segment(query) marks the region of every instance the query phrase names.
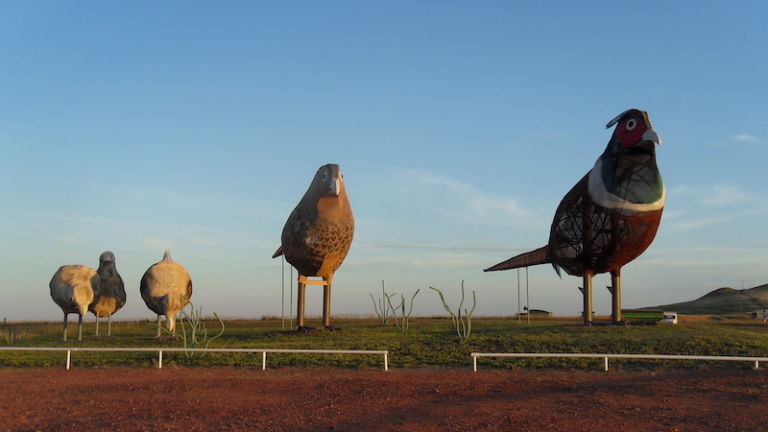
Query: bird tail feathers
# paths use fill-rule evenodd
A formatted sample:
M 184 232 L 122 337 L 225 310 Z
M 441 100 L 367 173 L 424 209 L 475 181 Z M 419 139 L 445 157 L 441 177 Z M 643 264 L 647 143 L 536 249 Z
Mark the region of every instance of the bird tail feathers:
M 282 244 L 275 252 L 272 257 L 273 259 L 277 257 L 282 255 L 283 253 L 283 249 Z
M 485 272 L 506 270 L 543 264 L 552 262 L 549 253 L 548 245 L 534 250 L 518 255 L 497 264 L 484 270 Z

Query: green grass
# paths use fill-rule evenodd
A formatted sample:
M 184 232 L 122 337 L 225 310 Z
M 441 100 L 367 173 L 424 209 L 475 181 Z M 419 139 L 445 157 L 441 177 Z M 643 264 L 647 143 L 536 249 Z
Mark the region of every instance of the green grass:
M 225 334 L 211 343 L 210 348 L 275 348 L 389 350 L 391 367 L 470 367 L 470 352 L 542 352 L 676 354 L 768 356 L 768 327 L 761 321 L 710 319 L 674 326 L 638 326 L 616 327 L 607 326 L 583 327 L 577 319 L 535 318 L 529 326 L 514 319 L 474 318 L 472 336 L 462 342 L 452 328 L 450 319 L 413 318 L 407 335 L 393 326 L 381 327 L 375 319 L 338 319 L 333 322 L 343 331 L 300 333 L 281 329 L 280 320 L 227 320 Z M 93 338 L 93 322 L 86 323 L 83 342 L 62 342 L 60 323 L 16 323 L 14 328 L 25 337 L 14 341 L 13 346 L 147 347 L 182 347 L 181 339 L 155 339 L 155 321 L 113 322 L 112 337 Z M 343 355 L 269 354 L 268 368 L 291 366 L 382 367 L 382 359 L 378 356 Z M 73 352 L 73 367 L 152 367 L 157 361 L 157 353 L 105 353 Z M 183 354 L 165 353 L 164 364 L 168 366 L 232 366 L 261 367 L 261 354 L 223 354 L 211 353 L 190 358 Z M 543 368 L 555 367 L 599 369 L 600 359 L 481 359 L 481 366 L 504 368 L 526 367 Z M 0 367 L 62 367 L 65 354 L 52 352 L 0 352 Z M 617 360 L 611 362 L 611 368 L 628 369 L 752 367 L 747 363 L 721 363 L 677 361 Z M 211 328 L 217 328 L 218 322 L 211 320 L 206 323 Z M 75 326 L 70 326 L 70 338 L 75 336 Z M 9 345 L 0 339 L 0 347 Z

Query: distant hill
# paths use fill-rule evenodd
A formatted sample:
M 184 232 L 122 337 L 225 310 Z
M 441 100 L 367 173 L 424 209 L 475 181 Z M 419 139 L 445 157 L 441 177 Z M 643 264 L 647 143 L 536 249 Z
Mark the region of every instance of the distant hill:
M 716 315 L 738 313 L 744 313 L 764 309 L 768 309 L 768 284 L 740 290 L 727 287 L 716 289 L 697 299 L 692 301 L 669 304 L 656 306 L 655 308 L 673 311 L 683 314 L 709 314 Z

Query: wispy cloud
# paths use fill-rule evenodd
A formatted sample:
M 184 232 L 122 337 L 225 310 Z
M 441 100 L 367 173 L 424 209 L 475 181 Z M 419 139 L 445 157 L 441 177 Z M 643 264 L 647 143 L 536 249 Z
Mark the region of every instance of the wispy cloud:
M 660 248 L 651 250 L 638 261 L 638 265 L 651 268 L 662 269 L 688 268 L 693 270 L 732 268 L 739 267 L 753 267 L 757 269 L 761 268 L 768 258 L 768 252 L 765 248 L 722 246 L 689 246 L 685 247 Z
M 754 199 L 755 198 L 751 196 L 739 186 L 733 185 L 713 185 L 701 198 L 701 203 L 706 206 L 713 207 L 723 207 L 746 203 Z
M 696 205 L 707 207 L 724 207 L 738 205 L 758 201 L 758 197 L 745 191 L 740 185 L 716 184 L 717 185 L 698 186 L 682 185 L 676 186 L 670 189 L 669 194 L 680 199 L 692 199 Z
M 763 139 L 760 138 L 754 135 L 745 133 L 741 133 L 743 134 L 737 134 L 732 137 L 734 140 L 742 142 L 755 143 L 763 142 Z
M 766 212 L 766 199 L 760 195 L 733 184 L 716 184 L 700 186 L 682 185 L 673 187 L 669 191 L 670 200 L 668 204 L 673 210 L 664 216 L 671 222 L 665 225 L 665 229 L 673 231 L 682 231 L 702 229 L 709 226 L 722 224 Z
M 448 243 L 426 242 L 377 242 L 362 242 L 362 245 L 374 248 L 389 249 L 419 250 L 438 251 L 465 252 L 514 252 L 518 251 L 522 252 L 535 249 L 535 247 L 527 248 L 521 248 L 513 249 L 507 246 L 487 244 L 468 244 Z
M 487 192 L 465 182 L 423 171 L 407 171 L 400 174 L 402 178 L 406 178 L 412 183 L 435 187 L 451 194 L 457 206 L 460 206 L 467 219 L 472 222 L 481 222 L 502 223 L 506 222 L 523 223 L 530 223 L 533 219 L 531 211 L 523 206 L 519 201 L 513 198 Z
M 402 266 L 404 267 L 424 269 L 443 269 L 447 268 L 454 269 L 463 268 L 467 267 L 481 269 L 484 262 L 481 257 L 473 254 L 448 252 L 426 253 L 418 253 L 399 253 L 396 255 L 381 255 L 365 257 L 354 257 L 349 260 L 350 266 L 373 266 L 377 268 Z

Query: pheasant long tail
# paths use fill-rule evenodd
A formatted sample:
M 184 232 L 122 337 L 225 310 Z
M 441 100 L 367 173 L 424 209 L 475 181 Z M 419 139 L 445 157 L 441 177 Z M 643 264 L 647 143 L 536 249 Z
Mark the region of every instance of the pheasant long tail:
M 494 271 L 506 270 L 537 265 L 541 264 L 552 263 L 550 256 L 549 258 L 548 245 L 529 252 L 518 255 L 484 270 L 485 272 Z

